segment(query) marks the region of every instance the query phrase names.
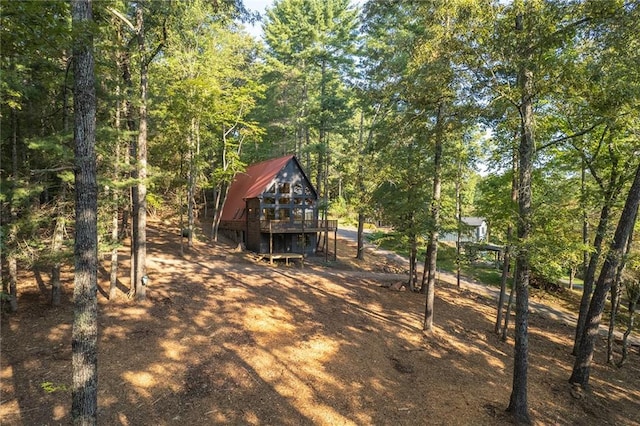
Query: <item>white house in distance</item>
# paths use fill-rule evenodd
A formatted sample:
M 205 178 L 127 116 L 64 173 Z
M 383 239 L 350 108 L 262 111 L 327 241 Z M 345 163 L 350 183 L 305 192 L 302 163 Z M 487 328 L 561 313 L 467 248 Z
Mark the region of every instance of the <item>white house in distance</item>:
M 481 217 L 462 217 L 461 219 L 463 228 L 461 233 L 460 240 L 463 243 L 473 242 L 474 243 L 487 242 L 487 237 L 488 227 L 485 218 Z M 457 242 L 457 231 L 445 233 L 439 240 L 443 242 Z

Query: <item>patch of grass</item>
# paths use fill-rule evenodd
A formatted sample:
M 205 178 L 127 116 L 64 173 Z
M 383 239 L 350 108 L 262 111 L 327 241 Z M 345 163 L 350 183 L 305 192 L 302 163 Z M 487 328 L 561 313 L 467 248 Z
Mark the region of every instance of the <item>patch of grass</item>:
M 577 276 L 573 278 L 573 284 L 576 285 L 583 285 L 584 283 L 583 279 L 579 278 Z M 566 276 L 561 277 L 560 282 L 568 285 L 568 284 L 570 280 L 568 275 L 564 275 Z
M 469 271 L 476 280 L 489 285 L 499 287 L 501 282 L 502 271 L 495 268 L 478 267 L 476 268 L 470 268 Z M 467 270 L 463 269 L 465 275 L 467 275 Z
M 368 241 L 383 249 L 388 250 L 403 256 L 408 257 L 410 254 L 410 250 L 407 237 L 406 237 L 394 232 L 384 232 L 378 230 L 367 235 Z
M 439 269 L 451 272 L 455 272 L 457 270 L 456 255 L 456 248 L 445 244 L 440 244 L 438 248 L 438 252 L 437 265 Z M 464 259 L 460 269 L 464 270 Z
M 492 266 L 480 262 L 474 263 L 469 262 L 463 253 L 461 253 L 461 272 L 463 276 L 467 277 L 491 286 L 499 286 L 501 279 L 501 270 Z M 369 242 L 377 245 L 381 248 L 388 250 L 405 257 L 409 257 L 410 253 L 408 239 L 396 233 L 392 232 L 375 231 L 368 235 Z M 447 244 L 439 243 L 438 252 L 437 266 L 439 270 L 455 273 L 457 271 L 456 256 L 456 247 Z M 420 263 L 424 260 L 425 253 L 424 242 L 420 242 L 421 247 L 418 250 L 418 257 Z
M 44 382 L 40 384 L 40 386 L 46 393 L 53 393 L 59 391 L 67 392 L 70 389 L 64 384 L 56 384 L 52 382 Z

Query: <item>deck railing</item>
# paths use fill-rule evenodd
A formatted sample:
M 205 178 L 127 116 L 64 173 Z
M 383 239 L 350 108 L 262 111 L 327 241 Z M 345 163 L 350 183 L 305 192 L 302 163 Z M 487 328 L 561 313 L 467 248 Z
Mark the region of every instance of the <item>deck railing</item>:
M 338 221 L 336 220 L 298 220 L 294 221 L 284 220 L 260 220 L 260 228 L 262 232 L 269 232 L 273 233 L 284 232 L 314 232 L 328 230 L 333 231 L 337 229 Z

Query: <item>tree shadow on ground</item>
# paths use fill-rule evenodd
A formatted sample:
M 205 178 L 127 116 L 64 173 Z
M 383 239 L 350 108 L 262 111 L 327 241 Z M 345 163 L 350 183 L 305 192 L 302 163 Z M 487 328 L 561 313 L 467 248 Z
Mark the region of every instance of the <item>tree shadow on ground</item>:
M 148 300 L 137 304 L 121 296 L 112 302 L 100 296 L 99 375 L 100 424 L 381 424 L 510 424 L 503 412 L 510 394 L 512 346 L 493 335 L 493 301 L 441 283 L 436 291 L 436 332 L 426 337 L 421 330 L 424 295 L 384 289 L 376 275 L 330 269 L 271 267 L 246 261 L 230 253 L 230 247 L 199 243 L 182 259 L 178 234 L 153 227 L 150 231 Z M 21 303 L 30 307 L 5 321 L 2 328 L 3 348 L 2 386 L 3 392 L 2 424 L 69 423 L 71 305 L 54 310 L 44 308 L 41 301 Z M 607 409 L 601 414 L 585 412 L 585 403 L 572 399 L 567 389 L 571 330 L 557 322 L 531 316 L 531 404 L 533 415 L 542 424 L 587 424 L 594 421 L 634 424 L 640 393 L 639 372 L 630 368 L 624 385 L 605 377 L 611 372 L 597 369 L 594 378 L 602 393 L 595 396 Z M 47 392 L 41 384 L 52 383 Z M 626 373 L 616 373 L 615 381 Z

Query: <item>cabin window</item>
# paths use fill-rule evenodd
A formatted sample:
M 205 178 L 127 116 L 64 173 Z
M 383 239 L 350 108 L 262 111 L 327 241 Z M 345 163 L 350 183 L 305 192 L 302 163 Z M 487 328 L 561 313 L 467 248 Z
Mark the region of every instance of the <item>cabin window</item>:
M 281 204 L 290 204 L 291 199 L 289 198 L 291 197 L 281 197 L 278 199 L 278 203 Z
M 276 186 L 274 182 L 266 191 L 268 193 L 275 194 L 276 190 Z
M 291 212 L 290 209 L 286 208 L 282 208 L 278 209 L 278 219 L 281 220 L 289 220 Z
M 295 197 L 294 200 L 294 204 L 297 205 L 301 205 L 303 202 L 304 198 L 300 197 Z
M 312 209 L 309 209 L 305 210 L 305 221 L 312 221 L 315 219 L 314 216 L 314 210 Z
M 306 205 L 311 206 L 313 205 L 313 199 L 309 198 L 306 198 L 305 201 Z
M 278 189 L 279 193 L 284 194 L 289 194 L 290 192 L 290 183 L 286 182 L 278 184 L 280 185 Z
M 303 193 L 303 185 L 299 183 L 295 183 L 293 187 L 293 193 L 297 195 L 302 195 Z
M 276 202 L 274 197 L 264 197 L 263 200 L 263 204 L 274 205 Z
M 264 208 L 263 211 L 263 218 L 266 220 L 271 220 L 275 219 L 275 209 L 273 208 Z
M 305 195 L 312 195 L 312 192 L 310 187 L 306 186 L 305 185 L 304 190 Z
M 295 208 L 294 210 L 293 208 L 293 217 L 294 221 L 296 221 L 301 222 L 303 219 L 303 209 L 299 208 Z

